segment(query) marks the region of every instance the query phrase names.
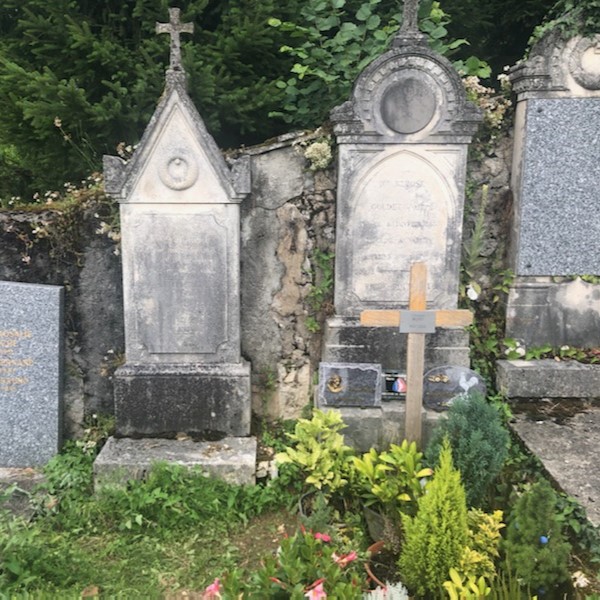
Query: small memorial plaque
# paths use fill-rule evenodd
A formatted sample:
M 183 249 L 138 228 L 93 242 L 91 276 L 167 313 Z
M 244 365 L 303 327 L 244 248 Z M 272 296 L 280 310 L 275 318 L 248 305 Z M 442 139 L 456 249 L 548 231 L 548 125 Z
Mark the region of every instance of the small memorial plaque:
M 443 366 L 432 369 L 425 374 L 423 386 L 423 402 L 426 407 L 438 411 L 445 411 L 457 397 L 465 396 L 473 393 L 486 394 L 486 387 L 485 383 L 479 374 L 469 369 L 463 367 Z
M 318 396 L 319 404 L 331 407 L 373 407 L 381 405 L 382 377 L 381 365 L 368 363 L 321 363 L 319 369 L 319 377 Z
M 61 439 L 62 401 L 62 335 L 63 287 L 7 282 L 0 282 L 0 467 L 24 467 L 42 465 L 58 452 Z
M 435 333 L 435 311 L 426 311 L 400 310 L 400 333 Z
M 395 400 L 406 400 L 407 382 L 407 375 L 398 371 L 385 371 L 383 375 L 382 396 L 382 400 L 386 401 Z

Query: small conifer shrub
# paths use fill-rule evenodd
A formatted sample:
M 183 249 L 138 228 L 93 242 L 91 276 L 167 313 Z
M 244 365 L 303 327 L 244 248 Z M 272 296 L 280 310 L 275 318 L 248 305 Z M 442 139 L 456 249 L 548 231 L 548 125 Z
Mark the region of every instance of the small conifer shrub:
M 465 488 L 468 506 L 482 507 L 487 490 L 502 468 L 508 453 L 509 435 L 496 408 L 487 402 L 481 394 L 473 394 L 455 400 L 448 411 L 446 419 L 442 420 L 434 432 L 426 453 L 429 462 L 434 463 L 437 458 L 443 439 L 447 437 L 451 445 L 454 464 L 461 474 L 463 484 Z
M 403 516 L 403 523 L 405 530 L 405 539 L 399 561 L 400 578 L 410 590 L 423 597 L 426 593 L 437 594 L 447 579 L 450 568 L 459 566 L 468 538 L 467 509 L 464 489 L 460 480 L 460 474 L 454 467 L 449 442 L 445 440 L 440 451 L 439 464 L 430 483 L 426 494 L 419 498 L 416 517 Z
M 554 586 L 566 582 L 569 578 L 568 564 L 571 547 L 562 532 L 556 509 L 556 494 L 548 482 L 543 479 L 521 495 L 515 504 L 510 516 L 505 545 L 505 550 L 518 578 L 531 587 L 532 591 L 548 590 Z

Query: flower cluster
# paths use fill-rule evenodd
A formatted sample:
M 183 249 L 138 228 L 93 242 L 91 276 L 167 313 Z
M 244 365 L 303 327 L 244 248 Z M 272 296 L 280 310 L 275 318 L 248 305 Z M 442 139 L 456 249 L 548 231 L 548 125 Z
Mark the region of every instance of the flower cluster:
M 328 167 L 332 159 L 332 155 L 330 143 L 328 139 L 317 141 L 309 145 L 304 152 L 304 157 L 311 162 L 310 169 L 313 171 L 322 170 Z
M 485 87 L 477 76 L 468 76 L 463 79 L 468 98 L 482 109 L 484 117 L 484 122 L 492 129 L 499 129 L 503 122 L 505 116 L 512 103 L 508 97 L 508 91 L 510 84 L 507 75 L 499 75 L 499 79 L 503 93 L 499 94 L 493 88 Z
M 356 551 L 346 548 L 342 553 L 330 534 L 322 532 L 312 532 L 302 528 L 294 536 L 283 538 L 276 555 L 266 559 L 262 568 L 245 582 L 239 581 L 232 572 L 221 579 L 216 579 L 203 592 L 202 600 L 216 600 L 226 596 L 240 598 L 270 597 L 282 592 L 294 597 L 302 596 L 310 600 L 321 600 L 329 596 L 346 598 L 350 600 L 362 598 L 362 590 L 366 584 L 365 575 L 359 555 Z

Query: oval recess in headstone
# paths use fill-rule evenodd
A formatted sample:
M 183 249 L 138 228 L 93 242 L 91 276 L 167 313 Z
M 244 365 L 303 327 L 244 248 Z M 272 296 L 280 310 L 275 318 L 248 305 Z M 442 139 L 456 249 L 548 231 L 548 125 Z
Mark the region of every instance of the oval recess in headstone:
M 386 125 L 398 133 L 407 134 L 415 133 L 423 129 L 431 122 L 436 110 L 436 100 L 434 92 L 427 84 L 417 77 L 412 76 L 404 78 L 390 86 L 383 95 L 381 102 L 381 116 Z
M 456 398 L 469 395 L 475 392 L 486 395 L 486 387 L 485 383 L 479 374 L 467 368 L 455 366 L 441 366 L 430 370 L 424 375 L 423 390 L 423 403 L 425 407 L 438 411 L 443 411 L 448 409 Z

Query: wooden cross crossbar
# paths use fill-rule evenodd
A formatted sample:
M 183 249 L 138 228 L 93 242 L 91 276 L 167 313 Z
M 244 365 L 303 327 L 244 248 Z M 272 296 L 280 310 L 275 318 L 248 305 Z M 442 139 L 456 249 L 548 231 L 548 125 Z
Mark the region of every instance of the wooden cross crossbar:
M 360 316 L 360 322 L 361 326 L 378 327 L 397 327 L 402 325 L 402 318 L 408 320 L 412 314 L 422 313 L 432 315 L 436 327 L 464 327 L 470 325 L 473 321 L 473 315 L 470 311 L 461 309 L 453 310 L 426 310 L 426 298 L 427 268 L 425 263 L 416 263 L 411 266 L 409 294 L 409 306 L 408 311 L 391 310 L 371 310 L 363 311 Z M 407 383 L 405 437 L 410 441 L 414 441 L 420 444 L 422 433 L 422 407 L 425 340 L 425 334 L 429 329 L 419 332 L 418 327 L 408 334 L 407 345 Z

